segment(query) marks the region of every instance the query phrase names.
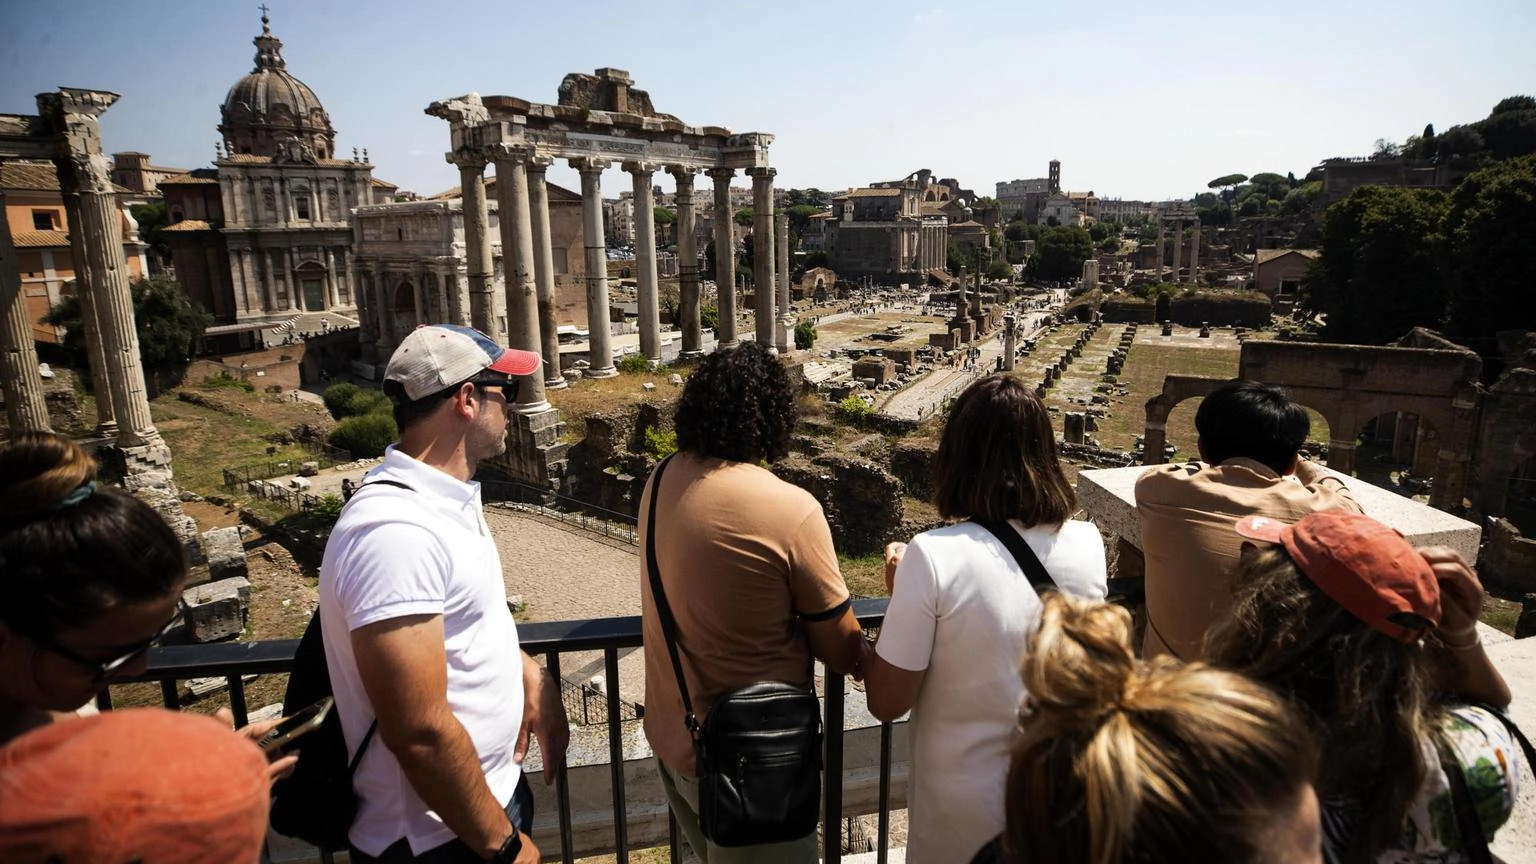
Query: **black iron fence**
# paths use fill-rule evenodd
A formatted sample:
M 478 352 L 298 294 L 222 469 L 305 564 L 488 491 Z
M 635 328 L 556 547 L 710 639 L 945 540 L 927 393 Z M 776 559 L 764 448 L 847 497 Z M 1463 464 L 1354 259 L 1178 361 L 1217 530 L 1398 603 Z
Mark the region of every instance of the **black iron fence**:
M 622 725 L 626 720 L 622 707 L 619 686 L 619 652 L 642 646 L 640 617 L 630 617 L 519 624 L 520 645 L 530 654 L 544 656 L 549 673 L 561 681 L 561 657 L 576 652 L 602 652 L 604 669 L 600 722 L 606 724 L 611 785 L 615 859 L 618 864 L 629 862 L 629 849 Z M 164 646 L 150 650 L 148 671 L 133 681 L 159 683 L 165 708 L 180 709 L 179 682 L 194 678 L 223 677 L 228 685 L 231 707 L 237 727 L 249 722 L 244 675 L 288 673 L 298 640 L 274 640 L 238 643 Z M 845 677 L 828 670 L 823 682 L 825 745 L 823 820 L 826 837 L 839 837 L 843 818 Z M 884 864 L 888 856 L 892 727 L 888 722 L 880 727 L 879 756 L 877 861 Z M 569 864 L 575 860 L 572 812 L 566 765 L 557 767 L 556 797 L 562 862 Z M 865 630 L 880 627 L 886 608 L 886 599 L 855 600 L 854 611 Z M 674 821 L 669 829 L 671 862 L 681 861 L 680 837 Z M 843 854 L 839 842 L 826 843 L 823 861 L 838 864 Z M 110 692 L 104 690 L 96 702 L 103 711 L 112 709 Z M 596 711 L 598 702 L 587 703 Z

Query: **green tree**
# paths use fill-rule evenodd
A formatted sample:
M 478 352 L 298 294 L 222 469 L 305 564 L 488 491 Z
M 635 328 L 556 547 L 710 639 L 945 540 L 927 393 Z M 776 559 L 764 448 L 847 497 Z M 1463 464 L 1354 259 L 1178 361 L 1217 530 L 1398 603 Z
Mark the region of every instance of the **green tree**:
M 1251 176 L 1248 182 L 1264 194 L 1266 199 L 1283 199 L 1288 192 L 1291 185 L 1286 177 L 1277 173 L 1265 172 Z
M 968 269 L 969 262 L 952 239 L 947 243 L 946 256 L 946 268 L 950 274 L 957 275 L 964 269 Z
M 703 251 L 704 259 L 704 278 L 712 278 L 717 271 L 716 252 L 715 243 L 713 239 L 707 241 Z
M 754 208 L 747 206 L 737 211 L 734 217 L 734 222 L 738 225 L 746 227 L 752 227 L 754 220 Z
M 706 306 L 701 309 L 700 318 L 701 328 L 713 330 L 717 330 L 719 321 L 719 309 L 715 306 Z
M 1513 96 L 1500 101 L 1485 119 L 1477 124 L 1491 157 L 1500 160 L 1536 153 L 1536 100 L 1529 96 Z
M 334 419 L 340 420 L 349 415 L 348 408 L 352 399 L 361 391 L 357 385 L 350 382 L 340 382 L 327 387 L 322 395 L 325 406 Z
M 668 208 L 656 205 L 653 209 L 653 217 L 654 223 L 658 226 L 665 226 L 673 224 L 676 220 L 676 213 L 672 210 Z
M 1048 228 L 1042 235 L 1037 245 L 1035 273 L 1040 278 L 1051 280 L 1073 280 L 1081 275 L 1083 262 L 1093 255 L 1093 243 L 1087 231 L 1079 226 L 1059 226 Z
M 131 205 L 130 214 L 138 226 L 138 232 L 141 240 L 148 245 L 149 251 L 155 262 L 157 271 L 171 263 L 172 255 L 168 240 L 163 232 L 169 223 L 166 205 L 162 199 L 147 203 Z
M 813 347 L 817 334 L 814 322 L 807 320 L 800 320 L 794 328 L 794 339 L 796 350 L 808 350 Z
M 806 254 L 804 261 L 805 265 L 808 269 L 829 266 L 829 256 L 825 251 L 819 250 L 815 250 Z
M 1304 283 L 1303 304 L 1313 312 L 1325 315 L 1323 337 L 1328 341 L 1380 345 L 1399 338 L 1414 326 L 1438 327 L 1445 309 L 1446 290 L 1436 263 L 1437 232 L 1446 203 L 1444 193 L 1395 187 L 1362 186 L 1328 208 L 1323 218 L 1321 258 L 1315 262 Z
M 150 277 L 134 281 L 130 286 L 142 364 L 151 369 L 189 362 L 201 341 L 203 333 L 212 320 L 208 313 L 190 301 L 176 281 L 161 277 Z M 66 329 L 62 345 L 70 357 L 72 365 L 83 368 L 87 365 L 82 318 L 76 285 L 44 318 L 45 323 Z
M 1490 337 L 1504 329 L 1536 327 L 1536 261 L 1525 251 L 1536 232 L 1536 156 L 1527 156 L 1471 173 L 1452 193 L 1442 226 L 1445 245 L 1444 272 L 1449 284 L 1447 333 L 1454 338 L 1474 340 Z
M 1005 260 L 999 258 L 994 260 L 988 265 L 986 273 L 987 277 L 991 279 L 1010 279 L 1013 275 L 1013 269 L 1009 263 Z
M 1321 181 L 1308 181 L 1290 190 L 1282 201 L 1280 211 L 1282 215 L 1299 215 L 1309 211 L 1317 195 L 1321 192 L 1322 186 Z
M 784 211 L 788 217 L 790 229 L 796 237 L 802 237 L 810 230 L 811 218 L 824 212 L 822 208 L 808 204 L 797 204 L 786 207 Z

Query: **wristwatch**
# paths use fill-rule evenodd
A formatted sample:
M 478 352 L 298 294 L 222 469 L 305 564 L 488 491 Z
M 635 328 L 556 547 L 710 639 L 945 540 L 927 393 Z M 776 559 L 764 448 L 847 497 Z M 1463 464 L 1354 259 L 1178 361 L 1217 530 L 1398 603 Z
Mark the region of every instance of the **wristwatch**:
M 503 843 L 494 857 L 490 860 L 491 864 L 512 864 L 522 849 L 521 832 L 513 825 L 512 833 Z

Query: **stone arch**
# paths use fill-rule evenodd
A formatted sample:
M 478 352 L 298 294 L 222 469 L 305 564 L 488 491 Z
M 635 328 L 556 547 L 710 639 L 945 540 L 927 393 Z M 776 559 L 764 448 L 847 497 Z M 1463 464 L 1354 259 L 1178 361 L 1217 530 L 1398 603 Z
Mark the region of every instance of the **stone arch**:
M 1474 503 L 1484 515 L 1503 516 L 1509 511 L 1507 499 L 1511 479 L 1536 475 L 1527 470 L 1536 454 L 1536 370 L 1517 368 L 1508 372 L 1489 390 L 1483 403 L 1477 448 L 1476 471 L 1473 494 Z
M 401 337 L 413 330 L 420 322 L 416 307 L 415 286 L 406 278 L 402 277 L 390 295 L 390 301 L 385 312 L 390 321 L 393 332 Z
M 1314 344 L 1248 340 L 1240 354 L 1239 376 L 1284 386 L 1294 400 L 1320 411 L 1331 429 L 1328 467 L 1347 475 L 1355 470 L 1356 436 L 1367 421 L 1390 411 L 1414 414 L 1438 434 L 1431 505 L 1441 509 L 1461 509 L 1476 428 L 1477 384 L 1482 362 L 1473 351 Z
M 318 262 L 313 260 L 301 263 L 293 273 L 294 290 L 298 300 L 298 306 L 306 311 L 324 311 L 327 307 L 326 287 L 327 272 L 324 266 Z
M 1170 375 L 1165 377 L 1162 391 L 1147 401 L 1144 439 L 1143 464 L 1152 465 L 1165 463 L 1166 428 L 1168 417 L 1176 406 L 1190 398 L 1202 398 L 1230 379 L 1196 376 Z

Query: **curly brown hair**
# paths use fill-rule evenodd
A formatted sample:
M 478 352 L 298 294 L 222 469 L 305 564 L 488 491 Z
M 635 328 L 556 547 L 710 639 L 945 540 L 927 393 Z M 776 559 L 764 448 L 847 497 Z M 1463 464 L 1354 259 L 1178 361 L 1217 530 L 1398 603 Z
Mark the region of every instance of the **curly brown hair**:
M 1317 739 L 1323 756 L 1318 788 L 1320 798 L 1344 800 L 1360 806 L 1364 818 L 1344 854 L 1347 861 L 1372 861 L 1379 852 L 1400 841 L 1407 812 L 1418 794 L 1428 770 L 1422 747 L 1440 725 L 1441 710 L 1431 698 L 1433 672 L 1420 644 L 1405 644 L 1365 624 L 1330 598 L 1297 568 L 1281 546 L 1246 552 L 1235 573 L 1237 591 L 1230 614 L 1209 632 L 1205 654 L 1213 663 L 1248 676 L 1275 689 L 1297 706 Z
M 797 416 L 793 389 L 783 364 L 763 346 L 751 341 L 732 348 L 720 349 L 705 357 L 687 382 L 678 405 L 675 421 L 678 448 L 698 455 L 740 462 L 776 461 L 786 455 Z

